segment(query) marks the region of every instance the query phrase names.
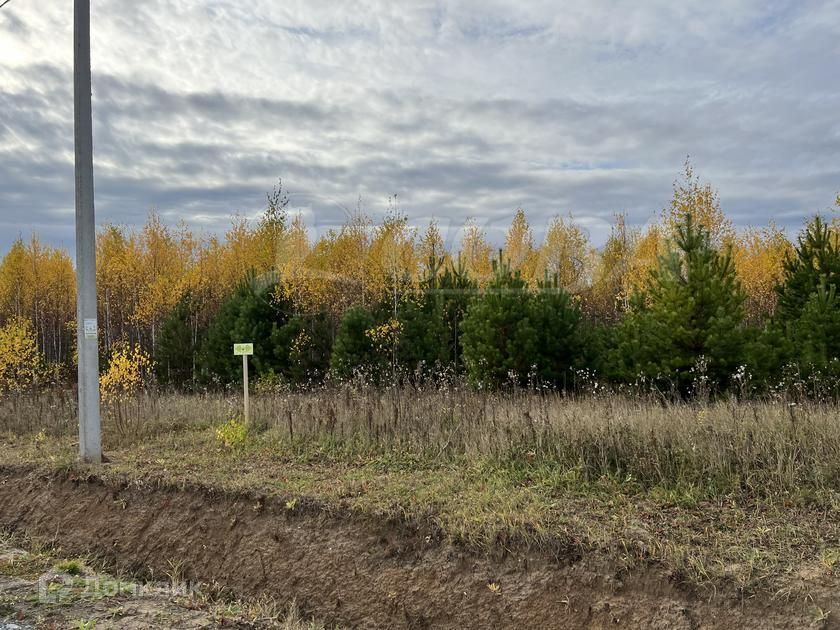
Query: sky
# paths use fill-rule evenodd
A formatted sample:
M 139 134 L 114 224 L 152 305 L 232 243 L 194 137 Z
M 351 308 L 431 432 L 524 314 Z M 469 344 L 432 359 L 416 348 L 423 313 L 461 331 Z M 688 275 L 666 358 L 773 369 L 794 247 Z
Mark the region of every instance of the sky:
M 518 207 L 524 208 L 538 237 L 554 215 L 572 215 L 598 245 L 606 239 L 613 214 L 625 211 L 629 224 L 646 224 L 666 205 L 687 155 L 699 176 L 718 188 L 724 209 L 738 226 L 776 223 L 794 233 L 810 214 L 829 212 L 840 186 L 840 0 L 576 1 L 363 1 L 92 0 L 92 64 L 97 222 L 138 226 L 153 209 L 172 225 L 183 219 L 198 232 L 222 233 L 235 213 L 255 217 L 265 206 L 265 195 L 281 177 L 294 211 L 303 213 L 314 235 L 341 223 L 359 206 L 377 219 L 394 206 L 420 228 L 435 217 L 451 243 L 457 243 L 459 228 L 472 216 L 497 243 Z M 13 0 L 0 10 L 0 253 L 16 238 L 37 233 L 44 241 L 73 250 L 72 3 L 67 0 Z

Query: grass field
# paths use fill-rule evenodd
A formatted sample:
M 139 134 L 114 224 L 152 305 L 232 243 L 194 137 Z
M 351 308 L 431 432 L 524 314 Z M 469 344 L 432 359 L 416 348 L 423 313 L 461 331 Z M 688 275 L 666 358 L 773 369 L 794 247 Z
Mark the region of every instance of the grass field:
M 97 473 L 111 479 L 139 479 L 164 485 L 193 485 L 283 497 L 290 509 L 311 506 L 431 524 L 444 537 L 482 552 L 501 547 L 525 547 L 561 555 L 595 554 L 608 558 L 619 569 L 653 564 L 664 568 L 674 580 L 702 590 L 733 589 L 742 595 L 763 592 L 784 597 L 801 595 L 809 580 L 830 581 L 840 573 L 840 427 L 837 406 L 777 401 L 692 404 L 621 398 L 613 395 L 580 399 L 518 391 L 494 394 L 462 390 L 341 388 L 305 393 L 264 393 L 254 397 L 252 426 L 237 425 L 239 399 L 216 394 L 146 398 L 127 403 L 120 426 L 105 418 L 105 451 L 112 462 Z M 71 398 L 59 392 L 15 401 L 0 413 L 0 462 L 9 467 L 35 466 L 52 470 L 78 470 Z

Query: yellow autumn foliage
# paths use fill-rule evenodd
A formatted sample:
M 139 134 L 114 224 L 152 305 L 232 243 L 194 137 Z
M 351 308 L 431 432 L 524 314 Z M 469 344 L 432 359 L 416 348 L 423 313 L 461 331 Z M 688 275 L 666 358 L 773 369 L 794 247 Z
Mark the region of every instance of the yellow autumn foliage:
M 527 220 L 525 212 L 522 208 L 518 208 L 506 235 L 503 253 L 505 262 L 510 265 L 512 271 L 519 271 L 522 278 L 532 284 L 537 278 L 537 268 L 539 261 L 539 255 L 534 246 L 533 233 Z
M 365 331 L 365 335 L 370 339 L 379 352 L 383 352 L 391 350 L 398 341 L 402 331 L 402 322 L 396 319 L 392 318 L 381 324 Z
M 150 376 L 153 365 L 151 358 L 138 344 L 132 345 L 122 342 L 115 344 L 110 356 L 108 367 L 100 377 L 100 393 L 103 404 L 118 404 L 131 399 L 143 391 Z
M 0 394 L 7 393 L 18 393 L 31 387 L 36 383 L 42 366 L 41 356 L 38 350 L 31 325 L 28 320 L 21 317 L 17 317 L 12 319 L 0 328 Z
M 0 262 L 0 321 L 8 321 L 14 318 L 25 318 L 30 322 L 33 335 L 39 350 L 47 361 L 55 362 L 66 356 L 72 345 L 72 336 L 68 333 L 66 322 L 75 317 L 75 275 L 71 259 L 66 252 L 42 244 L 34 235 L 27 243 L 18 238 Z
M 657 225 L 652 225 L 635 240 L 622 284 L 622 298 L 625 302 L 637 291 L 644 289 L 648 282 L 652 271 L 657 265 L 660 257 L 666 252 L 667 241 L 661 227 Z
M 392 215 L 385 218 L 381 224 L 374 229 L 366 261 L 368 279 L 367 285 L 372 301 L 396 300 L 398 293 L 406 292 L 416 285 L 420 270 L 416 246 L 416 231 L 408 225 L 407 216 Z
M 594 314 L 604 320 L 615 321 L 629 306 L 629 297 L 626 285 L 632 259 L 639 236 L 639 231 L 627 228 L 624 215 L 617 215 L 609 237 L 596 259 L 590 293 L 588 297 L 589 306 Z
M 248 427 L 245 422 L 238 418 L 232 418 L 227 422 L 220 426 L 216 430 L 216 439 L 224 448 L 236 450 L 241 448 L 246 444 L 248 436 Z
M 579 293 L 591 280 L 594 252 L 584 231 L 569 216 L 568 220 L 558 216 L 552 219 L 541 248 L 539 248 L 537 262 L 533 271 L 533 279 L 540 279 L 547 274 L 551 277 L 556 277 L 561 287 L 573 293 Z
M 487 282 L 492 277 L 492 258 L 493 248 L 487 241 L 485 232 L 477 224 L 474 219 L 469 219 L 465 225 L 460 247 L 461 262 L 467 273 L 481 285 Z
M 153 354 L 164 321 L 181 299 L 188 296 L 191 310 L 189 323 L 196 336 L 205 330 L 226 298 L 247 275 L 278 281 L 276 298 L 295 315 L 326 314 L 335 325 L 352 305 L 394 304 L 417 296 L 423 278 L 451 266 L 463 270 L 481 287 L 493 276 L 493 263 L 502 244 L 504 260 L 533 287 L 548 273 L 572 293 L 588 314 L 609 322 L 619 319 L 628 306 L 629 296 L 644 287 L 673 235 L 673 226 L 689 212 L 709 231 L 717 247 L 731 249 L 737 272 L 747 297 L 745 307 L 749 322 L 760 323 L 774 311 L 776 297 L 775 286 L 782 278 L 782 262 L 791 245 L 783 232 L 774 226 L 737 232 L 722 210 L 718 192 L 700 179 L 688 161 L 669 201 L 646 229 L 633 228 L 620 216 L 606 244 L 596 251 L 584 230 L 568 216 L 551 219 L 541 243 L 536 240 L 524 210 L 516 209 L 502 243 L 491 239 L 474 219 L 465 223 L 460 242 L 452 243 L 434 220 L 420 234 L 397 209 L 395 199 L 386 218 L 375 222 L 359 208 L 342 224 L 317 234 L 309 232 L 300 214 L 289 221 L 285 214 L 285 198 L 277 190 L 262 218 L 234 217 L 224 236 L 194 234 L 184 225 L 171 226 L 153 212 L 140 228 L 106 225 L 97 234 L 98 315 L 103 353 L 132 361 L 137 346 Z M 0 321 L 20 332 L 21 321 L 27 322 L 30 348 L 44 365 L 73 365 L 76 279 L 68 252 L 46 246 L 34 237 L 28 241 L 16 240 L 0 260 Z M 105 374 L 103 396 L 122 396 L 118 381 L 129 377 Z M 840 224 L 836 215 L 831 225 Z
M 674 183 L 672 200 L 669 205 L 663 212 L 663 223 L 668 237 L 672 238 L 675 233 L 675 228 L 687 215 L 691 214 L 696 224 L 705 228 L 709 233 L 713 244 L 719 247 L 732 243 L 735 235 L 735 230 L 731 222 L 725 215 L 721 208 L 719 196 L 716 190 L 707 182 L 701 182 L 700 178 L 696 175 L 689 160 L 685 162 L 682 178 Z
M 777 302 L 776 287 L 783 279 L 785 257 L 792 252 L 792 245 L 782 230 L 772 224 L 764 229 L 749 229 L 738 235 L 732 250 L 737 274 L 746 294 L 745 313 L 747 320 L 753 323 L 760 323 L 772 314 Z

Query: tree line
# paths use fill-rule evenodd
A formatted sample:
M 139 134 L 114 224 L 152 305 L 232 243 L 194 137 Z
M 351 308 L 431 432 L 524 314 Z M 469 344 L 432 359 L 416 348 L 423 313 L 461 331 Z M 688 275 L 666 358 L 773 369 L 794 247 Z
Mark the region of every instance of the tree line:
M 333 378 L 363 378 L 380 382 L 461 374 L 479 388 L 511 384 L 571 388 L 594 376 L 602 382 L 643 384 L 683 395 L 732 390 L 767 391 L 792 376 L 829 382 L 840 373 L 840 312 L 835 291 L 840 277 L 840 227 L 816 216 L 792 243 L 776 226 L 736 231 L 721 209 L 717 193 L 687 166 L 659 220 L 642 230 L 629 228 L 619 215 L 605 246 L 597 251 L 571 219 L 556 217 L 538 246 L 523 210 L 516 211 L 502 248 L 495 251 L 476 222 L 467 223 L 459 249 L 449 252 L 434 221 L 421 235 L 396 211 L 377 224 L 358 211 L 342 226 L 311 241 L 301 217 L 288 217 L 288 198 L 279 186 L 268 197 L 268 208 L 256 224 L 237 218 L 224 238 L 197 238 L 184 224 L 171 229 L 153 214 L 140 232 L 110 225 L 100 230 L 96 243 L 102 362 L 129 346 L 152 358 L 159 383 L 181 389 L 229 384 L 239 379 L 239 365 L 232 356 L 233 342 L 255 342 L 254 369 L 263 380 L 301 386 Z M 71 378 L 74 355 L 74 287 L 72 263 L 66 253 L 33 240 L 14 243 L 0 265 L 0 340 L 26 337 L 54 378 Z

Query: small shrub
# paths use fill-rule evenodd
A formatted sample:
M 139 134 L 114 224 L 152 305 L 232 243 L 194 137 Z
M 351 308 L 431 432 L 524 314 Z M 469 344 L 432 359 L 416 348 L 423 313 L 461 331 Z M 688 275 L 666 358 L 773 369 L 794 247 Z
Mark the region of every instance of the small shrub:
M 224 447 L 228 449 L 237 449 L 243 447 L 247 441 L 248 433 L 248 426 L 238 418 L 233 418 L 216 429 L 216 439 Z
M 0 396 L 5 392 L 16 393 L 26 390 L 36 383 L 42 366 L 42 358 L 38 351 L 34 332 L 29 321 L 22 318 L 14 318 L 0 328 Z
M 153 367 L 153 363 L 149 355 L 138 345 L 131 346 L 128 344 L 120 343 L 115 345 L 110 357 L 107 370 L 100 377 L 100 390 L 103 403 L 126 401 L 136 395 L 145 388 Z
M 143 391 L 148 391 L 154 365 L 150 356 L 137 344 L 133 346 L 126 343 L 119 343 L 114 346 L 107 369 L 100 377 L 100 392 L 103 405 L 110 411 L 120 435 L 126 435 L 130 428 L 141 421 L 142 415 L 138 408 L 132 411 L 132 405 Z

